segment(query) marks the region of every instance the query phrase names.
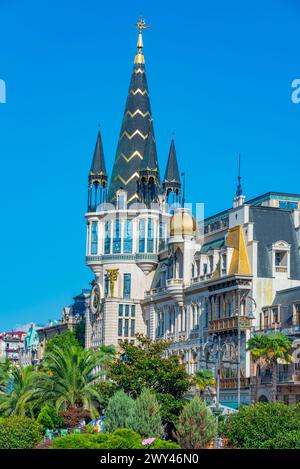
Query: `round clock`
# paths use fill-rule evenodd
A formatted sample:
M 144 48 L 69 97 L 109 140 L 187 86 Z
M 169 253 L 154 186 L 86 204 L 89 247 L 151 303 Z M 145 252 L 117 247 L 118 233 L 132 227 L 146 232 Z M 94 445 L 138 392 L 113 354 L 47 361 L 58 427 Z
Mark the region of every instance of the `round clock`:
M 99 312 L 100 300 L 100 290 L 98 285 L 96 283 L 93 288 L 91 294 L 90 304 L 91 310 L 93 314 L 97 314 Z

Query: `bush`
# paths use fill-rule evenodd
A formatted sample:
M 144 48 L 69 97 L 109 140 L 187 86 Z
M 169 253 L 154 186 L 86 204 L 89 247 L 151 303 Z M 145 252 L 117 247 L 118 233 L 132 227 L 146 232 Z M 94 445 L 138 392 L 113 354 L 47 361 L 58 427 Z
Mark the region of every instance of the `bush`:
M 0 424 L 0 449 L 32 449 L 41 441 L 42 437 L 42 426 L 34 420 L 30 418 L 26 417 L 16 416 L 12 416 L 3 420 Z
M 59 428 L 63 425 L 63 421 L 61 417 L 59 417 L 54 408 L 48 404 L 45 404 L 42 408 L 37 418 L 37 422 L 43 426 L 44 430 L 46 429 L 50 429 Z
M 135 403 L 133 399 L 125 394 L 123 390 L 118 390 L 109 401 L 106 411 L 104 425 L 104 432 L 110 433 L 119 428 L 133 428 L 135 408 Z
M 273 403 L 257 403 L 253 406 L 243 406 L 238 413 L 227 416 L 224 426 L 224 434 L 228 439 L 230 445 L 237 448 L 253 449 L 272 448 L 282 448 L 281 444 L 290 445 L 296 444 L 298 438 L 295 432 L 299 432 L 300 424 L 300 413 L 298 408 L 293 406 L 288 406 L 280 402 Z
M 139 434 L 144 437 L 161 437 L 163 434 L 163 430 L 161 418 L 160 413 L 160 407 L 156 398 L 155 394 L 149 389 L 144 388 L 140 395 L 135 402 L 135 416 L 133 424 L 133 429 Z
M 199 396 L 196 396 L 188 403 L 184 407 L 178 419 L 176 434 L 176 437 L 180 446 L 185 449 L 199 449 L 206 448 L 216 432 L 216 425 L 215 418 L 204 402 L 200 398 Z
M 53 449 L 136 449 L 141 448 L 141 442 L 142 440 L 140 436 L 131 430 L 127 429 L 120 429 L 111 434 L 92 434 L 70 435 L 54 439 L 53 445 Z
M 81 421 L 84 420 L 90 420 L 91 418 L 90 414 L 87 410 L 82 408 L 83 407 L 69 407 L 66 411 L 59 413 L 60 418 L 61 417 L 64 424 L 67 428 L 75 428 L 79 427 Z
M 143 448 L 152 449 L 180 449 L 180 446 L 176 443 L 170 441 L 162 440 L 158 438 L 150 445 L 148 446 L 143 446 Z
M 293 431 L 279 434 L 274 438 L 267 440 L 266 441 L 262 443 L 261 448 L 264 449 L 300 449 L 300 430 L 295 430 Z

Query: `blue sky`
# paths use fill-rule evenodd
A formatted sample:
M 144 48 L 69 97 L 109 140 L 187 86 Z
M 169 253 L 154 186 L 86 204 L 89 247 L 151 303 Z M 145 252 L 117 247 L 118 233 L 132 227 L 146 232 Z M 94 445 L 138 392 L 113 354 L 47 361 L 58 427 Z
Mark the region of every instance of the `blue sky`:
M 31 321 L 45 322 L 50 318 L 60 318 L 61 309 L 92 279 L 92 274 L 85 265 L 85 213 L 87 197 L 87 176 L 100 122 L 107 166 L 111 170 L 117 143 L 136 45 L 135 23 L 141 12 L 153 27 L 144 33 L 144 48 L 161 173 L 165 167 L 171 135 L 174 131 L 179 164 L 186 173 L 188 201 L 205 202 L 205 216 L 230 207 L 236 186 L 237 154 L 241 151 L 244 193 L 250 198 L 270 190 L 299 192 L 299 132 L 300 106 L 291 102 L 291 82 L 300 76 L 299 49 L 299 26 L 300 6 L 297 0 L 246 0 L 184 1 L 125 1 L 104 2 L 93 0 L 0 0 L 0 78 L 5 80 L 7 88 L 7 104 L 0 104 L 1 212 L 0 331 Z

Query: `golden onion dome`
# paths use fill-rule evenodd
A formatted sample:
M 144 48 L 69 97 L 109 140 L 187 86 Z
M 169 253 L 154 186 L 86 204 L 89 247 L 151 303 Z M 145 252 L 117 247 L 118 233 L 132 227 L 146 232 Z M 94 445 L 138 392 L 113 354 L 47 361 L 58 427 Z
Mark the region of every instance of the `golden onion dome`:
M 193 236 L 196 230 L 196 222 L 194 217 L 186 210 L 179 210 L 171 217 L 170 222 L 170 236 L 183 235 L 188 235 Z

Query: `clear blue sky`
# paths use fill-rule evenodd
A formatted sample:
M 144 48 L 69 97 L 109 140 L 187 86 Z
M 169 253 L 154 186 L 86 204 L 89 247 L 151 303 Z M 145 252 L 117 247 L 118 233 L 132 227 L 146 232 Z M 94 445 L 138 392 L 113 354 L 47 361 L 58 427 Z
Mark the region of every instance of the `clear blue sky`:
M 105 2 L 94 0 L 0 0 L 0 78 L 7 82 L 7 104 L 0 105 L 1 211 L 0 331 L 32 320 L 40 322 L 59 317 L 61 310 L 92 279 L 92 274 L 85 265 L 85 213 L 87 197 L 87 178 L 99 122 L 101 126 L 107 166 L 111 171 L 134 57 L 137 34 L 134 24 L 141 12 L 153 27 L 144 33 L 144 48 L 161 172 L 164 171 L 171 135 L 174 131 L 180 167 L 186 171 L 188 201 L 205 202 L 205 216 L 231 206 L 236 182 L 236 159 L 239 151 L 242 155 L 243 183 L 245 195 L 252 197 L 270 190 L 299 192 L 299 134 L 300 106 L 291 102 L 291 81 L 300 77 L 299 44 L 300 5 L 297 0 L 246 0 L 184 1 L 123 1 Z

